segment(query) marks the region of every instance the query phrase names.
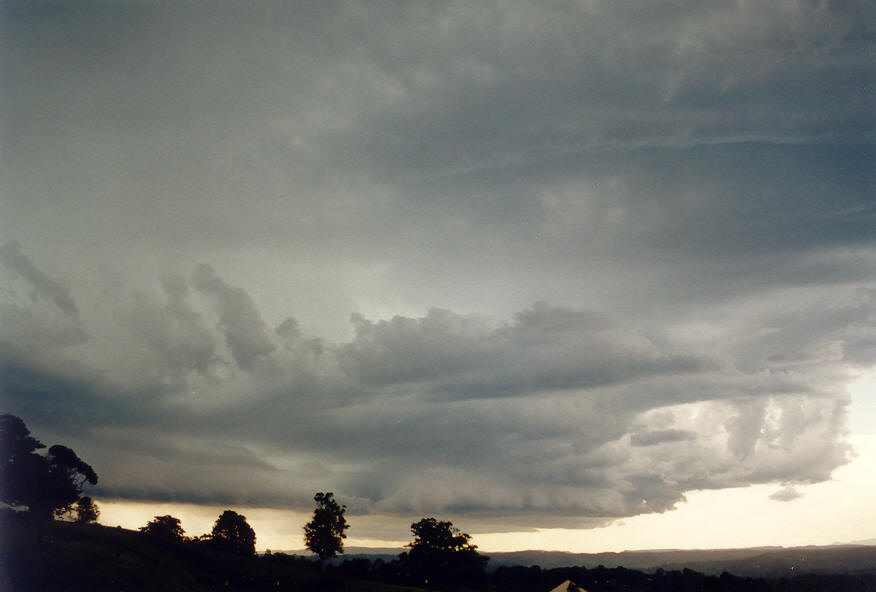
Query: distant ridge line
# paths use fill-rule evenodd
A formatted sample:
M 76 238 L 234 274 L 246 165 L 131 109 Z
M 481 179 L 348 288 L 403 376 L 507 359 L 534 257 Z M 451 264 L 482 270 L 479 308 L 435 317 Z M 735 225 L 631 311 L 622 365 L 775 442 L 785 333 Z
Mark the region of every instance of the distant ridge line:
M 876 544 L 843 543 L 831 545 L 790 547 L 773 546 L 721 549 L 695 549 L 691 550 L 663 549 L 595 553 L 582 553 L 534 550 L 509 552 L 482 552 L 490 558 L 488 571 L 503 566 L 521 565 L 526 566 L 537 565 L 545 569 L 580 566 L 591 569 L 601 565 L 608 568 L 621 567 L 645 571 L 690 569 L 708 574 L 719 574 L 724 571 L 737 575 L 756 577 L 777 577 L 807 573 L 821 573 L 876 574 Z M 405 548 L 373 548 L 351 547 L 335 561 L 356 558 L 381 559 L 388 561 L 395 559 Z M 300 555 L 311 555 L 306 550 L 283 552 Z

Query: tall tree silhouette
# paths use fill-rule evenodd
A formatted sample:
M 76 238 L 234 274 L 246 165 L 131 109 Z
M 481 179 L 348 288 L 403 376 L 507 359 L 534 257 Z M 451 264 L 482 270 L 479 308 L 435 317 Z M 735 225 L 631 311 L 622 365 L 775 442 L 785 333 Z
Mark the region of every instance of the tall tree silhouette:
M 333 492 L 317 492 L 314 497 L 317 506 L 314 510 L 312 519 L 305 527 L 304 539 L 308 549 L 318 555 L 324 566 L 326 560 L 334 557 L 343 552 L 343 540 L 346 536 L 345 532 L 349 527 L 345 517 L 346 506 L 338 504 L 333 498 Z
M 69 511 L 73 503 L 78 500 L 86 483 L 97 484 L 98 477 L 93 468 L 77 456 L 73 450 L 61 445 L 53 445 L 44 456 L 35 451 L 46 446 L 31 436 L 23 420 L 13 415 L 4 414 L 0 416 L 0 500 L 14 508 L 26 508 L 33 517 L 40 520 L 50 520 L 53 515 L 60 516 Z
M 256 537 L 255 532 L 247 522 L 245 517 L 231 510 L 226 510 L 219 517 L 214 524 L 210 537 L 212 546 L 225 551 L 243 555 L 254 555 Z
M 428 517 L 410 525 L 414 540 L 408 544 L 410 551 L 400 555 L 401 562 L 409 576 L 418 584 L 424 584 L 429 588 L 452 589 L 464 583 L 477 585 L 484 576 L 485 568 L 488 558 L 479 554 L 476 546 L 469 543 L 471 536 L 452 526 L 451 521 L 439 521 L 433 517 Z

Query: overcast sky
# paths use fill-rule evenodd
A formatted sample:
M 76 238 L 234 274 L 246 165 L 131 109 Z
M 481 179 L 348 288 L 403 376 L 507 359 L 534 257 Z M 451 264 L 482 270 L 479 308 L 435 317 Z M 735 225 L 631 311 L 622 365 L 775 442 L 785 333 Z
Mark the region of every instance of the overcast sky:
M 792 504 L 856 456 L 855 437 L 876 434 L 876 413 L 867 404 L 876 375 L 876 235 L 873 5 L 866 2 L 458 2 L 5 2 L 0 5 L 0 359 L 3 410 L 21 416 L 39 439 L 71 445 L 100 474 L 99 499 L 308 511 L 315 491 L 334 491 L 371 539 L 405 539 L 412 517 L 451 516 L 470 533 L 599 526 L 643 514 L 675 512 L 693 492 L 767 486 L 772 505 Z

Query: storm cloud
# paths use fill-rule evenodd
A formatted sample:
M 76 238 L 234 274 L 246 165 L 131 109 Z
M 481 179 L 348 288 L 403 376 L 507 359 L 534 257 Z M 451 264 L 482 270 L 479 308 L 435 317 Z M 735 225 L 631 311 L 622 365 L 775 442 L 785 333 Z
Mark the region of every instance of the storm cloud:
M 0 115 L 2 119 L 0 348 L 3 410 L 22 416 L 37 436 L 70 445 L 100 473 L 100 496 L 305 509 L 317 490 L 332 490 L 354 513 L 408 516 L 440 512 L 467 517 L 466 530 L 604 523 L 614 518 L 672 510 L 691 490 L 781 483 L 773 499 L 790 500 L 849 460 L 847 383 L 876 363 L 876 263 L 872 8 L 864 3 L 515 3 L 500 11 L 471 2 L 363 4 L 185 5 L 159 2 L 7 3 L 0 6 Z
M 157 358 L 147 348 L 142 355 L 157 370 L 148 384 L 139 377 L 109 377 L 80 361 L 75 375 L 60 370 L 74 359 L 75 344 L 38 363 L 10 342 L 3 349 L 7 406 L 35 424 L 63 428 L 62 414 L 75 410 L 77 432 L 68 435 L 102 471 L 100 494 L 143 499 L 297 507 L 308 504 L 310 489 L 324 487 L 342 494 L 354 511 L 406 515 L 433 511 L 501 515 L 507 526 L 550 524 L 553 516 L 587 522 L 671 509 L 689 490 L 774 482 L 812 483 L 828 479 L 832 470 L 847 461 L 850 448 L 844 441 L 846 396 L 832 387 L 833 373 L 843 366 L 843 342 L 858 333 L 842 313 L 819 333 L 838 358 L 799 361 L 792 367 L 767 355 L 746 369 L 731 347 L 694 351 L 685 343 L 657 342 L 613 325 L 604 315 L 539 303 L 506 320 L 433 309 L 423 317 L 370 321 L 354 315 L 354 340 L 327 344 L 291 331 L 289 319 L 275 338 L 265 331 L 246 291 L 228 284 L 210 271 L 210 281 L 233 296 L 257 329 L 260 356 L 272 371 L 258 374 L 233 340 L 221 341 L 226 325 L 205 326 L 186 302 L 187 280 L 177 275 L 160 279 L 168 300 L 163 306 L 135 297 L 139 321 L 119 324 L 120 343 L 139 340 L 153 349 L 160 342 Z M 874 314 L 876 304 L 869 293 L 850 300 L 847 310 Z M 783 311 L 764 340 L 799 327 Z M 196 271 L 190 283 L 204 286 Z M 210 311 L 214 294 L 202 303 Z
M 20 248 L 17 242 L 13 242 L 0 247 L 0 259 L 10 271 L 19 274 L 29 282 L 33 288 L 31 295 L 32 299 L 41 297 L 47 299 L 57 306 L 61 311 L 69 315 L 77 316 L 78 312 L 76 305 L 65 286 L 47 276 L 34 265 L 28 257 L 21 253 Z

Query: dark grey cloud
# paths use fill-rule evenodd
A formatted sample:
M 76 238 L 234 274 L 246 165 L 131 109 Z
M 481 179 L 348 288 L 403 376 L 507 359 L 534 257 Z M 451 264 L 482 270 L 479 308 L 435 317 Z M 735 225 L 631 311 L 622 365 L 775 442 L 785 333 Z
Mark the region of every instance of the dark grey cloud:
M 78 315 L 78 309 L 67 288 L 60 283 L 49 277 L 34 265 L 28 257 L 21 252 L 19 243 L 13 242 L 0 246 L 0 259 L 6 267 L 15 273 L 19 274 L 34 287 L 32 294 L 34 298 L 42 297 L 50 301 L 64 313 L 74 316 Z
M 0 350 L 3 408 L 22 415 L 37 435 L 69 443 L 98 469 L 104 494 L 134 498 L 305 507 L 316 489 L 332 489 L 356 512 L 469 516 L 478 528 L 604 523 L 614 517 L 669 510 L 693 489 L 822 481 L 848 459 L 846 382 L 875 363 L 876 265 L 872 6 L 865 3 L 513 3 L 502 10 L 471 2 L 310 5 L 186 4 L 159 2 L 7 3 L 0 6 L 0 183 L 2 251 Z
M 462 317 L 449 311 L 433 309 L 422 319 L 395 318 L 374 324 L 355 316 L 356 338 L 337 350 L 341 366 L 356 379 L 375 386 L 427 381 L 450 396 L 469 397 L 473 394 L 505 396 L 541 390 L 568 389 L 615 383 L 656 374 L 677 374 L 701 370 L 707 362 L 692 355 L 661 352 L 644 337 L 616 330 L 604 317 L 590 313 L 554 307 L 542 302 L 516 315 L 515 322 L 497 327 L 475 317 Z
M 210 266 L 203 264 L 197 267 L 192 276 L 192 284 L 198 291 L 214 296 L 219 313 L 219 323 L 218 328 L 223 334 L 235 361 L 243 370 L 252 370 L 260 357 L 270 354 L 276 348 L 268 339 L 265 325 L 251 298 L 243 289 L 231 286 L 216 275 Z M 175 280 L 173 285 L 178 291 L 184 285 Z M 168 290 L 168 284 L 165 280 L 165 289 Z M 174 292 L 168 291 L 172 297 Z
M 180 380 L 189 370 L 206 374 L 219 362 L 213 333 L 204 326 L 200 316 L 187 301 L 188 285 L 182 276 L 170 274 L 161 277 L 160 281 L 167 300 L 163 303 L 141 292 L 131 295 L 128 309 L 122 314 L 122 320 L 136 337 L 144 342 L 156 356 L 150 363 L 151 369 L 163 378 L 170 380 Z
M 3 327 L 0 339 L 6 343 L 14 343 L 18 349 L 36 350 L 57 348 L 82 343 L 88 339 L 88 335 L 83 329 L 78 309 L 68 289 L 60 282 L 50 277 L 38 267 L 22 252 L 18 243 L 12 242 L 0 246 L 0 262 L 4 263 L 1 269 L 4 282 L 2 292 L 4 298 L 0 302 L 0 311 Z

